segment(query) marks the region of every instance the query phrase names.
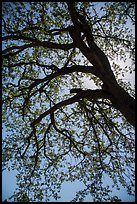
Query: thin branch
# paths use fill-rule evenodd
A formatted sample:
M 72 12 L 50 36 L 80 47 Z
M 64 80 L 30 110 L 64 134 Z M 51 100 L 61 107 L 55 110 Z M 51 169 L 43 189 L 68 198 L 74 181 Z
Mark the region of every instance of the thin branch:
M 90 118 L 87 113 L 87 116 L 92 126 L 93 130 L 95 136 L 97 141 L 98 149 L 99 156 L 100 164 L 102 170 L 103 172 L 104 168 L 102 158 L 101 147 L 98 135 L 97 135 L 95 127 L 92 120 L 94 119 L 92 118 Z
M 50 158 L 46 153 L 46 143 L 47 145 L 46 138 L 48 133 L 49 133 L 52 123 L 51 122 L 48 126 L 48 127 L 44 133 L 43 143 L 44 149 L 44 156 L 50 160 L 52 160 Z
M 20 35 L 10 35 L 2 37 L 2 41 L 8 40 L 12 39 L 10 40 L 23 40 L 30 41 L 36 43 L 37 42 L 41 42 L 39 40 L 31 37 Z
M 75 140 L 71 138 L 71 135 L 68 130 L 65 129 L 61 130 L 57 128 L 59 127 L 57 127 L 55 122 L 54 113 L 52 113 L 51 116 L 51 121 L 55 130 L 69 139 L 70 142 L 69 149 L 67 152 L 63 153 L 60 155 L 58 156 L 61 156 L 62 154 L 62 156 L 67 154 L 67 153 L 71 151 L 72 145 L 73 143 L 73 145 L 77 150 L 77 151 L 85 156 L 86 154 L 86 153 L 82 151 L 78 148 L 77 144 L 75 144 Z M 64 133 L 65 132 L 69 133 L 68 134 L 68 135 Z
M 97 34 L 93 34 L 94 37 L 96 37 L 108 39 L 114 39 L 115 41 L 119 41 L 124 43 L 125 42 L 129 43 L 127 44 L 130 45 L 131 45 L 131 41 L 124 39 L 120 38 L 117 36 L 105 35 L 107 34 L 103 35 Z
M 21 158 L 23 158 L 27 151 L 30 145 L 30 140 L 33 135 L 33 130 L 30 134 L 30 136 L 26 139 L 28 140 L 28 144 L 25 149 L 23 153 L 21 154 Z

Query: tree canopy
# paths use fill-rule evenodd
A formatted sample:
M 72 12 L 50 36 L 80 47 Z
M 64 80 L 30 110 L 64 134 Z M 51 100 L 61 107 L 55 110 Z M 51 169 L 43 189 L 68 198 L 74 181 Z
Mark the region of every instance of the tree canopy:
M 61 186 L 64 181 L 69 181 L 73 182 L 79 180 L 84 184 L 85 188 L 77 193 L 72 201 L 84 201 L 85 197 L 90 194 L 94 201 L 116 201 L 121 200 L 116 196 L 111 194 L 113 187 L 119 190 L 121 185 L 126 189 L 129 195 L 134 195 L 134 154 L 135 146 L 134 139 L 135 113 L 135 93 L 134 88 L 129 81 L 124 81 L 124 76 L 132 74 L 134 71 L 135 52 L 134 31 L 135 17 L 134 19 L 135 7 L 134 2 L 107 2 L 105 3 L 95 2 L 3 2 L 2 9 L 2 85 L 2 98 L 3 124 L 7 131 L 7 135 L 3 140 L 3 170 L 7 169 L 12 162 L 10 168 L 18 170 L 17 179 L 18 188 L 12 197 L 15 201 L 48 201 L 52 196 L 58 201 Z M 85 87 L 85 80 L 90 80 L 96 87 Z M 103 178 L 107 175 L 111 181 L 111 185 L 104 183 Z

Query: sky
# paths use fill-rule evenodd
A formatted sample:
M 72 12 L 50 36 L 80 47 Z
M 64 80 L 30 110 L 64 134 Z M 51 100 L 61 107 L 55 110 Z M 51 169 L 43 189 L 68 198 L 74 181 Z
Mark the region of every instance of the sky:
M 14 192 L 16 187 L 16 171 L 10 171 L 6 170 L 3 172 L 2 181 L 2 200 L 8 199 Z M 84 186 L 81 182 L 77 181 L 75 182 L 64 182 L 62 186 L 61 194 L 61 199 L 58 200 L 58 202 L 70 202 L 68 201 L 72 200 L 75 195 L 75 194 L 78 190 L 82 190 L 84 187 Z M 122 189 L 119 191 L 113 189 L 113 194 L 114 194 L 122 199 L 122 202 L 134 202 L 134 196 L 129 196 L 125 190 L 124 188 L 120 188 Z M 92 199 L 90 195 L 87 195 L 84 201 L 87 202 L 92 202 Z M 50 202 L 57 202 L 55 199 L 50 199 Z M 108 185 L 109 181 L 111 183 L 108 178 L 103 182 L 107 182 Z
M 16 171 L 12 171 L 5 170 L 2 175 L 2 200 L 8 199 L 14 193 L 16 186 Z M 64 182 L 62 186 L 61 195 L 61 199 L 58 200 L 58 202 L 63 202 L 67 201 L 69 202 L 74 197 L 76 192 L 84 187 L 82 183 L 78 181 L 76 182 L 70 183 L 72 182 Z M 122 188 L 121 189 L 119 192 L 115 190 L 114 191 L 118 197 L 119 196 L 122 200 L 124 202 L 134 202 L 134 196 L 130 196 L 126 194 L 128 193 Z M 135 83 L 134 73 L 131 75 L 127 75 L 125 76 L 125 80 L 130 80 L 133 86 Z M 89 80 L 85 78 L 85 82 L 84 83 L 87 88 L 91 87 L 96 88 L 92 81 Z M 92 200 L 90 196 L 87 196 L 85 200 L 83 201 L 88 202 L 92 202 Z M 5 131 L 5 129 L 3 129 L 3 138 L 5 138 L 7 134 Z M 111 182 L 107 177 L 106 180 L 107 181 L 103 181 L 108 183 Z M 56 200 L 52 199 L 51 198 L 50 202 L 57 202 Z

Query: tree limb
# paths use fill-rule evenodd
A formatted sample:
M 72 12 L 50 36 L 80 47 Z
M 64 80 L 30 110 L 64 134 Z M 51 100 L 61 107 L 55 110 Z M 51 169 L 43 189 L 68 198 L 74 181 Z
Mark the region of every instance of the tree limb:
M 92 74 L 98 77 L 98 73 L 96 71 L 93 66 L 76 65 L 75 65 L 70 66 L 72 67 L 64 67 L 60 69 L 59 68 L 56 72 L 46 76 L 47 77 L 45 77 L 41 79 L 35 79 L 33 83 L 30 85 L 29 90 L 29 94 L 33 88 L 41 83 L 45 82 L 49 82 L 48 83 L 53 79 L 59 76 L 69 74 L 73 72 L 91 73 Z M 49 68 L 50 66 L 51 68 L 55 65 L 44 65 L 46 69 L 46 66 Z
M 64 106 L 69 105 L 76 102 L 80 100 L 81 96 L 80 98 L 80 95 L 76 95 L 68 99 L 61 102 L 60 102 L 48 110 L 42 114 L 35 120 L 31 123 L 31 125 L 32 127 L 39 123 L 40 123 L 41 120 L 49 114 L 51 114 L 57 110 L 58 109 L 59 109 Z
M 46 48 L 59 49 L 66 51 L 71 49 L 74 48 L 74 43 L 66 44 L 59 44 L 51 42 L 45 41 L 41 42 L 36 40 L 37 41 L 29 44 L 25 44 L 20 46 L 14 46 L 7 48 L 6 49 L 2 51 L 3 57 L 7 57 L 15 55 L 18 52 L 20 52 L 27 48 L 36 47 L 38 46 Z M 16 50 L 15 49 L 19 50 L 16 52 L 9 53 L 11 52 L 10 51 Z
M 72 89 L 70 93 L 77 93 L 76 95 L 66 100 L 60 102 L 48 110 L 46 111 L 42 114 L 35 120 L 31 123 L 31 125 L 32 127 L 39 123 L 40 123 L 41 120 L 49 114 L 51 114 L 55 112 L 57 110 L 64 106 L 69 105 L 73 103 L 78 102 L 81 98 L 85 98 L 90 101 L 94 100 L 92 99 L 96 100 L 100 98 L 109 98 L 109 94 L 102 90 L 86 90 L 86 91 L 79 89 Z

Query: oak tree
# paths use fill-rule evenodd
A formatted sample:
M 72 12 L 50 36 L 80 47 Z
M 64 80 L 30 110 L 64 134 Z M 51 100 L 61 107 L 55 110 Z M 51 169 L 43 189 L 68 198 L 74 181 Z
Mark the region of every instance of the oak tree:
M 124 76 L 128 73 L 128 76 L 134 72 L 134 26 L 135 22 L 134 17 L 134 2 L 109 2 L 107 3 L 83 2 L 3 2 L 2 9 L 3 14 L 2 17 L 2 49 L 2 98 L 3 124 L 7 131 L 7 135 L 3 140 L 3 169 L 11 168 L 17 170 L 17 182 L 18 188 L 12 197 L 16 201 L 49 201 L 51 196 L 58 200 L 61 186 L 64 181 L 80 181 L 85 185 L 84 189 L 78 192 L 72 201 L 84 201 L 85 197 L 90 194 L 94 201 L 119 201 L 118 197 L 111 194 L 113 188 L 119 190 L 121 185 L 126 189 L 129 195 L 134 195 L 134 147 L 135 105 L 134 88 L 129 81 L 124 80 Z M 85 87 L 85 80 L 94 83 L 95 87 L 91 86 Z M 108 176 L 111 185 L 104 183 L 104 176 Z

